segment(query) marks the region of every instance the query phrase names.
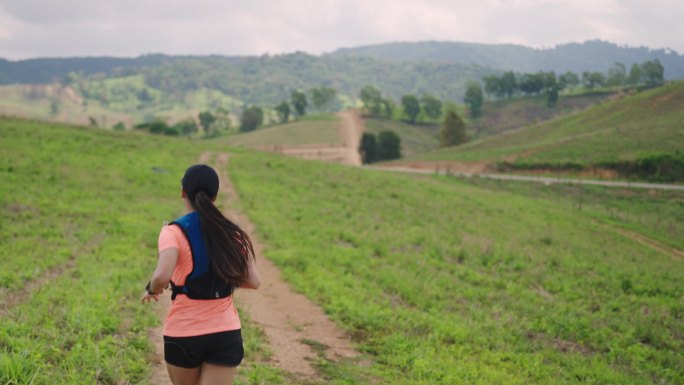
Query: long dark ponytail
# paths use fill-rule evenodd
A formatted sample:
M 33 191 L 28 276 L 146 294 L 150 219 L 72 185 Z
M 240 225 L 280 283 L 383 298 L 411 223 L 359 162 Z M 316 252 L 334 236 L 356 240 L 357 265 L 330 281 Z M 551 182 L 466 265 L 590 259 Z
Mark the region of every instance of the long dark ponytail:
M 236 224 L 224 216 L 213 203 L 218 191 L 218 177 L 216 173 L 211 167 L 204 165 L 195 165 L 188 169 L 183 179 L 183 188 L 192 207 L 197 210 L 200 216 L 201 231 L 206 245 L 212 271 L 216 277 L 228 283 L 234 287 L 239 287 L 247 277 L 250 259 L 254 259 L 255 255 L 252 243 L 247 233 Z

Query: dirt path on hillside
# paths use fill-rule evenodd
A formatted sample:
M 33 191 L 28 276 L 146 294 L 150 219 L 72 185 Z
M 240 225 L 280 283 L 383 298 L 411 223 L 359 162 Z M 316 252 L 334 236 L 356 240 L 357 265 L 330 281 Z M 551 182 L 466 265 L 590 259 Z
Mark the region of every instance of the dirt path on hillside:
M 341 144 L 327 144 L 287 145 L 278 145 L 258 146 L 257 149 L 264 151 L 268 151 L 309 160 L 317 160 L 359 166 L 362 164 L 361 157 L 357 150 L 364 129 L 362 120 L 356 110 L 348 110 L 336 114 L 340 117 L 339 130 Z
M 362 160 L 358 150 L 359 143 L 364 130 L 363 122 L 356 110 L 348 110 L 338 113 L 338 115 L 341 119 L 340 129 L 343 145 L 346 149 L 345 164 L 360 166 L 362 165 Z
M 279 270 L 275 265 L 263 256 L 263 247 L 257 239 L 255 227 L 246 216 L 236 210 L 237 193 L 227 174 L 228 154 L 219 154 L 212 160 L 213 154 L 204 152 L 199 160 L 216 168 L 220 178 L 220 196 L 224 213 L 248 233 L 252 239 L 257 259 L 257 265 L 262 283 L 258 290 L 238 290 L 235 294 L 235 303 L 237 308 L 247 312 L 253 321 L 262 328 L 268 340 L 276 365 L 292 375 L 307 378 L 315 378 L 317 375 L 312 365 L 319 356 L 311 347 L 325 347 L 324 355 L 327 359 L 335 361 L 360 355 L 352 346 L 349 337 L 330 320 L 320 308 L 302 294 L 294 292 L 283 279 Z M 157 352 L 152 377 L 152 385 L 170 385 L 163 358 L 162 325 L 150 331 L 150 337 L 155 343 Z M 165 292 L 156 307 L 161 318 L 165 317 L 171 302 L 169 294 Z
M 237 193 L 227 174 L 228 154 L 218 154 L 215 165 L 220 174 L 222 199 L 227 203 L 226 214 L 243 228 L 252 238 L 257 258 L 257 266 L 263 283 L 258 290 L 238 290 L 235 299 L 237 307 L 246 309 L 253 321 L 263 329 L 273 352 L 273 357 L 279 367 L 291 373 L 307 376 L 316 376 L 311 364 L 318 356 L 312 349 L 312 343 L 328 347 L 325 352 L 326 358 L 333 360 L 359 355 L 352 346 L 349 337 L 332 322 L 321 309 L 302 294 L 295 293 L 283 279 L 279 270 L 274 264 L 263 256 L 263 247 L 257 239 L 255 227 L 247 217 L 234 209 L 238 198 Z M 202 160 L 206 160 L 209 154 L 204 154 Z

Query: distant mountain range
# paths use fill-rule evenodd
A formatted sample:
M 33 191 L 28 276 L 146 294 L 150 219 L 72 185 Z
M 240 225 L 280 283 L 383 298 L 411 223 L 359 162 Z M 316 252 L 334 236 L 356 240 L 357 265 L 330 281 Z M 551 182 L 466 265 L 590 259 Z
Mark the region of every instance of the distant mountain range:
M 628 65 L 658 58 L 664 64 L 666 79 L 684 79 L 684 56 L 670 50 L 624 47 L 601 41 L 589 41 L 581 44 L 567 44 L 548 49 L 536 49 L 515 45 L 497 45 L 451 42 L 392 43 L 353 48 L 346 48 L 318 56 L 298 52 L 290 54 L 241 57 L 217 56 L 186 56 L 146 55 L 135 58 L 89 57 L 32 59 L 19 61 L 0 60 L 0 84 L 40 84 L 64 81 L 71 72 L 80 73 L 79 79 L 98 79 L 142 75 L 145 85 L 168 94 L 178 95 L 198 89 L 214 89 L 246 103 L 273 104 L 287 97 L 293 89 L 306 89 L 323 85 L 335 87 L 341 95 L 356 96 L 363 85 L 372 84 L 388 95 L 398 98 L 403 94 L 428 92 L 440 97 L 461 101 L 467 81 L 480 80 L 483 76 L 509 70 L 528 73 L 543 70 L 583 72 L 588 70 L 604 72 L 617 61 Z
M 645 47 L 626 47 L 599 40 L 559 45 L 553 48 L 537 49 L 519 45 L 505 44 L 496 45 L 458 42 L 441 42 L 437 41 L 410 43 L 400 42 L 339 49 L 328 55 L 336 57 L 353 57 L 360 56 L 395 62 L 422 62 L 445 63 L 476 64 L 483 66 L 520 72 L 552 71 L 559 72 L 571 71 L 580 73 L 587 70 L 605 72 L 618 61 L 627 65 L 627 69 L 633 63 L 641 63 L 647 60 L 659 59 L 665 68 L 665 78 L 670 79 L 684 79 L 684 56 L 670 49 L 652 49 Z

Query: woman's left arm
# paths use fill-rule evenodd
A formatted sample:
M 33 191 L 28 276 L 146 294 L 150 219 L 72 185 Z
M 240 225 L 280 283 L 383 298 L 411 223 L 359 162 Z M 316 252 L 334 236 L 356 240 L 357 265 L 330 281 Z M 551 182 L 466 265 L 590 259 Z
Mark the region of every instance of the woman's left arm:
M 157 267 L 150 281 L 149 290 L 150 294 L 146 291 L 142 299 L 142 303 L 149 302 L 151 299 L 158 300 L 158 295 L 163 292 L 164 288 L 168 287 L 170 281 L 178 259 L 178 248 L 168 248 L 159 252 L 159 258 Z

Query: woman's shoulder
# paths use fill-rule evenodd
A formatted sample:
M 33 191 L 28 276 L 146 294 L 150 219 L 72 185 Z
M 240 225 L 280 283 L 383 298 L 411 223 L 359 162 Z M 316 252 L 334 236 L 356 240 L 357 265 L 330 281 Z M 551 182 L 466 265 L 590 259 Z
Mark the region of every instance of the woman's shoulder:
M 176 245 L 176 247 L 184 240 L 184 236 L 181 229 L 177 225 L 172 225 L 164 224 L 161 229 L 159 234 L 158 243 L 168 245 Z

